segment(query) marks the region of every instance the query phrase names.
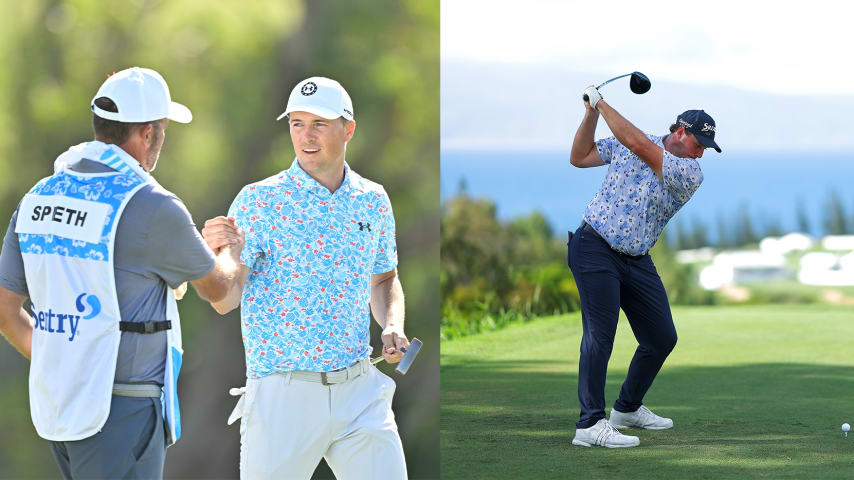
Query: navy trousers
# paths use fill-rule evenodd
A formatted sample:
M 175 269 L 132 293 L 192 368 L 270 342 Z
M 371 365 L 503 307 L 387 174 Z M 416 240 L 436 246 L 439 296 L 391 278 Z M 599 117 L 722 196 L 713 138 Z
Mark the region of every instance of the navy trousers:
M 607 367 L 612 350 L 620 309 L 625 313 L 638 344 L 614 408 L 622 412 L 632 412 L 637 410 L 666 358 L 675 346 L 677 337 L 664 287 L 649 255 L 630 256 L 615 252 L 588 224 L 584 223 L 570 238 L 568 245 L 568 264 L 573 274 L 580 294 L 583 330 L 580 352 L 578 380 L 578 396 L 581 408 L 580 418 L 576 424 L 577 428 L 589 428 L 605 416 L 605 387 Z

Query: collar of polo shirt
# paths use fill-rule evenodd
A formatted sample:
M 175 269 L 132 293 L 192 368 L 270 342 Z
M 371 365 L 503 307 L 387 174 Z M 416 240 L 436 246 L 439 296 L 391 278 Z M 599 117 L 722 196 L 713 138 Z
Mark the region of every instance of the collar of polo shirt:
M 308 188 L 311 192 L 328 196 L 333 195 L 342 189 L 346 191 L 351 188 L 359 188 L 358 185 L 353 184 L 352 180 L 351 169 L 345 160 L 344 165 L 344 178 L 341 185 L 336 192 L 331 192 L 325 187 L 303 170 L 297 158 L 295 158 L 291 167 L 287 170 L 287 174 L 296 178 L 301 182 L 304 187 Z

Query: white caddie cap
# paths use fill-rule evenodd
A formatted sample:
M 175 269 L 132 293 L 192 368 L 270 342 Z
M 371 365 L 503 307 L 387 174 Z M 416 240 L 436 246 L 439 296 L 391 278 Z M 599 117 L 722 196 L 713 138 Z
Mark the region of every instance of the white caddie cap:
M 94 114 L 105 119 L 126 123 L 139 123 L 148 122 L 165 118 L 181 123 L 189 123 L 192 119 L 192 112 L 184 105 L 171 101 L 169 89 L 164 79 L 158 72 L 146 68 L 132 67 L 110 75 L 100 88 L 91 103 L 91 108 Z M 95 98 L 106 97 L 112 100 L 117 107 L 118 113 L 103 110 L 95 105 Z
M 349 95 L 337 81 L 323 77 L 311 77 L 298 83 L 291 92 L 285 112 L 279 116 L 277 120 L 284 118 L 290 113 L 296 111 L 304 111 L 330 120 L 342 117 L 348 120 L 354 119 L 352 102 Z

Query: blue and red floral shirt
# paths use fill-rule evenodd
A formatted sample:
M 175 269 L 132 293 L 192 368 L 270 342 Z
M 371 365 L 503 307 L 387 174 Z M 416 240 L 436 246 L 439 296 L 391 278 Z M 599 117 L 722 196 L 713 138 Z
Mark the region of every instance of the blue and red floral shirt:
M 696 159 L 676 157 L 667 150 L 663 151 L 662 179 L 635 154 L 612 137 L 596 141 L 599 155 L 609 167 L 602 185 L 585 210 L 583 218 L 616 251 L 630 255 L 642 255 L 647 253 L 654 245 L 667 223 L 690 198 L 703 181 L 703 173 Z M 646 135 L 650 140 L 663 149 L 662 136 Z
M 247 377 L 255 378 L 278 372 L 294 370 L 323 372 L 346 367 L 372 353 L 369 339 L 371 275 L 392 271 L 397 265 L 394 218 L 388 196 L 382 186 L 358 175 L 345 164 L 345 180 L 333 194 L 307 174 L 295 159 L 290 168 L 262 181 L 245 186 L 231 205 L 229 213 L 246 233 L 246 243 L 241 254 L 241 262 L 251 269 L 241 299 L 242 333 L 246 357 Z

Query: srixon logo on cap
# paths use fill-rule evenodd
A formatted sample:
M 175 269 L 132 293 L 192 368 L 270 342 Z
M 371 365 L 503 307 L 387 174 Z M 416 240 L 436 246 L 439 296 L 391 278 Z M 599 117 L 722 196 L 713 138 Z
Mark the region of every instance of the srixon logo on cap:
M 75 307 L 77 314 L 71 313 L 59 313 L 52 310 L 34 312 L 34 330 L 39 330 L 51 334 L 68 334 L 68 342 L 72 342 L 78 336 L 79 330 L 79 322 L 81 317 L 87 320 L 93 318 L 99 314 L 101 310 L 100 302 L 97 296 L 83 293 L 77 297 Z M 83 303 L 84 296 L 88 306 Z M 81 316 L 88 311 L 85 316 Z
M 704 122 L 703 127 L 701 130 L 702 132 L 706 132 L 710 131 L 712 132 L 716 132 L 716 128 L 714 125 L 710 125 L 707 123 L 705 123 Z

